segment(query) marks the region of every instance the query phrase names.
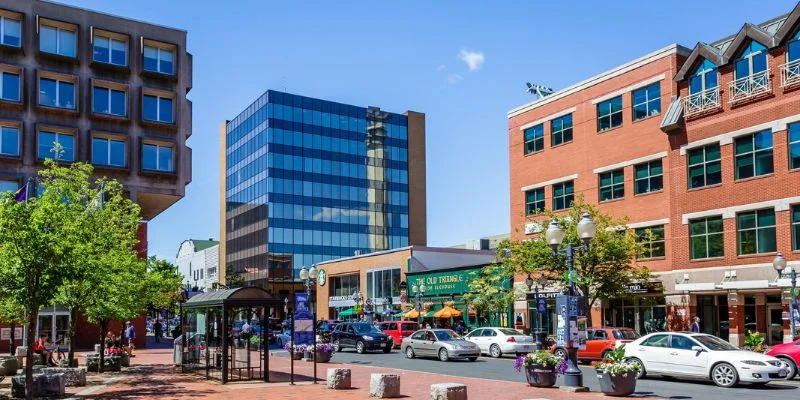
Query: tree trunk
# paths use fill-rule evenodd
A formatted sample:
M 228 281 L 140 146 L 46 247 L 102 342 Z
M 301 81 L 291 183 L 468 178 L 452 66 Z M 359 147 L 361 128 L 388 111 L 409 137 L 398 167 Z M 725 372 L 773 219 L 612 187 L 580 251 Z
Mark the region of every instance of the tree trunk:
M 26 351 L 25 376 L 26 400 L 31 400 L 34 398 L 33 393 L 33 363 L 34 353 L 31 338 L 35 338 L 36 332 L 36 326 L 38 318 L 39 306 L 35 307 L 30 307 L 27 323 L 28 323 L 27 330 L 27 334 L 29 339 Z
M 100 322 L 100 345 L 101 347 L 99 357 L 98 373 L 103 373 L 104 361 L 105 346 L 104 339 L 104 334 L 107 329 L 109 321 L 106 319 L 101 319 Z
M 9 346 L 10 356 L 14 356 L 15 354 L 15 341 L 16 339 L 15 334 L 15 330 L 16 326 L 15 322 L 11 322 L 10 325 L 10 330 L 11 328 L 10 335 L 10 341 Z
M 73 365 L 75 345 L 75 338 L 77 318 L 77 308 L 73 307 L 70 311 L 70 318 L 68 334 L 69 341 L 68 356 L 69 367 Z

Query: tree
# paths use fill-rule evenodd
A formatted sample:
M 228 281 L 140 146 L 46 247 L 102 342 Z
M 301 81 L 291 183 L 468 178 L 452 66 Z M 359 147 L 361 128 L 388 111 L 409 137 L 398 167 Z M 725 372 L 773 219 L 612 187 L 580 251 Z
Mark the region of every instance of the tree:
M 635 256 L 643 252 L 644 246 L 637 238 L 633 231 L 625 229 L 628 218 L 618 218 L 602 212 L 594 205 L 587 203 L 580 196 L 566 212 L 555 213 L 549 210 L 543 210 L 530 218 L 542 226 L 542 230 L 546 229 L 548 221 L 555 220 L 565 232 L 564 245 L 571 243 L 576 246 L 581 244 L 577 231 L 577 224 L 584 213 L 588 213 L 596 225 L 596 234 L 592 241 L 588 252 L 575 254 L 575 281 L 577 289 L 585 296 L 587 308 L 600 299 L 610 299 L 628 296 L 629 284 L 648 281 L 651 277 L 649 270 L 635 261 Z M 501 262 L 513 266 L 515 275 L 542 274 L 553 280 L 562 281 L 566 289 L 567 277 L 567 264 L 564 256 L 555 256 L 546 242 L 543 231 L 535 239 L 523 241 L 506 241 L 497 248 Z M 586 312 L 590 326 L 592 322 L 591 313 Z
M 165 260 L 160 260 L 153 256 L 147 259 L 147 271 L 146 280 L 147 296 L 150 300 L 149 308 L 156 309 L 161 309 L 165 310 L 169 313 L 175 314 L 178 302 L 182 299 L 182 294 L 181 290 L 183 277 L 177 270 L 176 266 Z M 169 329 L 169 325 L 167 320 L 167 332 Z
M 236 288 L 244 286 L 244 278 L 241 273 L 236 270 L 233 264 L 229 264 L 226 268 L 226 274 L 225 272 L 226 279 L 226 283 L 225 283 L 228 288 Z
M 15 329 L 17 325 L 24 325 L 25 321 L 24 314 L 24 307 L 14 301 L 14 299 L 10 297 L 2 297 L 0 300 L 0 321 L 3 321 L 9 324 L 10 329 L 9 352 L 11 356 L 15 356 L 15 341 L 18 339 L 15 334 Z
M 508 312 L 516 298 L 521 294 L 513 288 L 511 281 L 515 269 L 510 265 L 499 262 L 485 266 L 478 272 L 471 274 L 473 276 L 468 285 L 469 291 L 463 295 L 465 301 L 469 304 L 474 307 L 477 317 L 485 316 L 489 313 L 490 319 L 492 314 L 497 315 Z
M 41 195 L 37 198 L 28 195 L 34 190 L 27 182 L 23 193 L 27 199 L 18 202 L 14 193 L 6 192 L 0 198 L 0 283 L 0 298 L 6 298 L 14 304 L 23 306 L 27 312 L 27 336 L 32 339 L 35 335 L 39 311 L 42 306 L 52 304 L 58 290 L 66 278 L 71 275 L 71 264 L 63 262 L 72 257 L 76 250 L 80 236 L 71 212 L 69 201 L 57 188 L 46 185 Z M 27 349 L 25 371 L 27 385 L 26 390 L 26 399 L 32 399 L 33 347 L 29 345 Z M 48 160 L 44 169 L 53 168 L 54 162 Z

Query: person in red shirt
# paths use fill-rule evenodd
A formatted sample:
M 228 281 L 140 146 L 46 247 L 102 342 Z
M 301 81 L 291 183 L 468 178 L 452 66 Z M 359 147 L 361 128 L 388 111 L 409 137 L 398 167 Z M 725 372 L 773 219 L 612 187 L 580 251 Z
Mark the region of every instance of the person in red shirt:
M 43 358 L 43 361 L 47 363 L 48 365 L 52 364 L 51 359 L 50 361 L 51 352 L 46 349 L 46 335 L 40 335 L 39 339 L 34 343 L 33 348 L 35 354 L 41 354 Z

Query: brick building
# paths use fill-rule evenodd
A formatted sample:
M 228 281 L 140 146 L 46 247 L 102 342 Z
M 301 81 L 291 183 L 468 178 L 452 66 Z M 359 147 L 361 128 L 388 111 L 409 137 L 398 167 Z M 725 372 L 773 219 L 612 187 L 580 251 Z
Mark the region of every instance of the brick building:
M 657 237 L 649 253 L 634 262 L 652 269 L 658 281 L 631 288 L 631 296 L 624 299 L 606 299 L 592 308 L 594 324 L 630 326 L 642 332 L 687 329 L 690 315 L 700 316 L 702 330 L 742 345 L 746 329 L 762 332 L 770 344 L 788 340 L 788 274 L 778 275 L 771 263 L 777 252 L 782 252 L 795 269 L 800 265 L 800 114 L 800 4 L 792 12 L 757 25 L 747 24 L 736 34 L 708 44 L 700 42 L 691 50 L 679 45 L 669 46 L 508 112 L 512 238 L 522 240 L 538 233 L 539 225 L 530 223 L 525 213 L 536 208 L 564 209 L 577 194 L 615 216 L 630 216 L 629 229 L 650 229 Z M 517 311 L 527 310 L 527 302 L 518 302 Z
M 192 106 L 186 95 L 192 89 L 192 56 L 186 49 L 187 35 L 184 31 L 41 0 L 22 1 L 0 0 L 0 130 L 0 191 L 16 190 L 36 175 L 45 158 L 54 158 L 53 147 L 57 142 L 65 150 L 59 157 L 62 162 L 87 162 L 93 165 L 97 174 L 119 180 L 124 186 L 127 195 L 141 206 L 143 220 L 139 232 L 139 255 L 147 256 L 147 222 L 185 196 L 185 187 L 191 180 L 191 149 L 185 144 L 191 133 Z M 65 334 L 70 311 L 55 305 L 40 312 L 38 331 L 56 339 Z M 77 340 L 80 347 L 90 347 L 99 333 L 81 318 Z M 142 318 L 135 323 L 143 346 L 145 327 Z

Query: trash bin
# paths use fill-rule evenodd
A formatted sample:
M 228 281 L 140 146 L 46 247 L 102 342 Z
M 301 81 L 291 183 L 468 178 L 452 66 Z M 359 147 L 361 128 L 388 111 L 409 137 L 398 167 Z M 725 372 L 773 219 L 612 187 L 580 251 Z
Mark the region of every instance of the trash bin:
M 183 351 L 182 335 L 180 335 L 175 338 L 174 343 L 173 355 L 174 365 L 178 366 L 182 365 Z

